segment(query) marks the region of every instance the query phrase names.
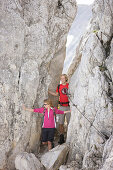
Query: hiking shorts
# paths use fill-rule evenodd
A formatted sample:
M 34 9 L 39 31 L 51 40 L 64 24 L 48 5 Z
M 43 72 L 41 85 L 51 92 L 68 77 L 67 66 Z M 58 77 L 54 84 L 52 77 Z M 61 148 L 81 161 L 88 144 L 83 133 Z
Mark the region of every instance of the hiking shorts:
M 42 142 L 47 142 L 48 141 L 53 142 L 54 138 L 55 128 L 42 128 Z
M 71 113 L 69 112 L 70 113 L 62 114 L 58 114 L 58 123 L 60 124 L 64 124 L 65 118 L 66 115 L 67 126 L 69 124 Z M 70 110 L 70 106 L 60 106 L 59 110 L 66 111 Z

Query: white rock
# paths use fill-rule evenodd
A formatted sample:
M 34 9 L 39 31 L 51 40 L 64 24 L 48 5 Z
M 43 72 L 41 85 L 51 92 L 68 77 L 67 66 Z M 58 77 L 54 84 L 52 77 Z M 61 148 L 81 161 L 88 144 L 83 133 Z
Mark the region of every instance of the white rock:
M 66 162 L 66 157 L 69 150 L 68 145 L 66 144 L 61 144 L 63 145 L 59 145 L 55 147 L 55 148 L 44 154 L 41 158 L 41 162 L 44 166 L 45 167 L 47 168 L 45 169 L 52 170 L 57 170 L 60 166 L 60 165 L 64 164 L 65 160 Z
M 89 29 L 82 38 L 79 46 L 77 50 L 77 55 L 74 60 L 75 64 L 71 71 L 72 78 L 70 80 L 70 87 L 71 99 L 77 107 L 77 108 L 73 106 L 73 103 L 71 103 L 71 119 L 68 128 L 67 140 L 70 144 L 70 148 L 69 157 L 72 160 L 76 160 L 76 154 L 79 153 L 83 156 L 84 160 L 87 160 L 85 166 L 86 169 L 91 168 L 95 168 L 99 167 L 101 163 L 101 159 L 103 152 L 104 145 L 106 140 L 103 139 L 103 135 L 99 135 L 98 131 L 102 132 L 102 134 L 106 134 L 109 137 L 112 131 L 113 123 L 113 102 L 112 104 L 113 96 L 113 74 L 112 70 L 113 56 L 113 14 L 112 16 L 113 10 L 113 0 L 107 1 L 96 0 L 94 3 L 93 8 L 92 18 Z M 92 153 L 91 149 L 94 144 L 97 148 L 97 152 Z M 88 122 L 90 121 L 97 129 L 97 130 Z M 98 156 L 98 151 L 101 158 L 95 159 L 99 157 Z M 95 165 L 93 164 L 95 161 Z M 80 111 L 79 113 L 78 108 Z
M 110 136 L 109 140 L 107 141 L 104 147 L 103 156 L 103 165 L 101 169 L 99 170 L 112 170 L 113 168 L 113 136 Z
M 81 162 L 78 163 L 77 161 L 73 161 L 70 163 L 67 164 L 69 165 L 61 165 L 59 169 L 60 170 L 79 170 L 81 168 L 79 164 Z
M 44 99 L 48 97 L 48 87 L 50 84 L 50 82 L 55 80 L 55 85 L 51 84 L 51 91 L 54 85 L 55 89 L 59 81 L 59 76 L 62 71 L 63 63 L 65 56 L 65 50 L 67 34 L 76 14 L 76 0 L 71 0 L 67 1 L 63 0 L 61 6 L 58 5 L 58 0 L 51 0 L 47 1 L 41 0 L 31 0 L 27 1 L 13 0 L 5 0 L 0 2 L 0 14 L 1 18 L 0 31 L 0 86 L 0 130 L 0 150 L 2 151 L 0 157 L 0 169 L 8 166 L 9 169 L 14 169 L 14 160 L 15 156 L 21 152 L 33 150 L 38 151 L 37 147 L 36 149 L 37 143 L 39 147 L 41 127 L 41 121 L 37 120 L 36 114 L 32 115 L 31 113 L 23 111 L 22 108 L 22 104 L 24 104 L 30 108 L 34 106 L 37 107 L 42 107 Z M 54 67 L 54 70 L 51 69 Z M 34 131 L 32 134 L 32 130 Z
M 22 153 L 16 156 L 15 163 L 15 168 L 18 170 L 43 170 L 44 168 L 42 164 L 40 162 L 35 156 L 34 154 L 30 153 L 30 154 L 26 152 L 25 152 L 23 153 Z

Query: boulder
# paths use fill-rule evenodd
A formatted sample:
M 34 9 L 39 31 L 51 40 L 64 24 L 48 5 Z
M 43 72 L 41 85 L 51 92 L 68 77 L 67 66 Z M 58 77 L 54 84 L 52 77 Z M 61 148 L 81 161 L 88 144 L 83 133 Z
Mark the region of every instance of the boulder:
M 108 141 L 107 141 L 104 147 L 103 156 L 102 168 L 99 170 L 112 170 L 113 168 L 113 135 L 111 136 L 110 137 Z
M 58 169 L 61 165 L 65 163 L 66 159 L 69 149 L 68 145 L 66 144 L 61 144 L 63 145 L 59 145 L 55 147 L 55 148 L 44 154 L 41 158 L 41 162 L 47 170 L 58 170 Z
M 15 163 L 15 168 L 18 170 L 44 170 L 44 168 L 42 164 L 40 162 L 35 156 L 35 155 L 31 153 L 24 152 L 16 156 Z
M 79 162 L 75 161 L 72 161 L 72 162 L 66 165 L 61 165 L 59 169 L 60 170 L 79 170 L 80 168 Z

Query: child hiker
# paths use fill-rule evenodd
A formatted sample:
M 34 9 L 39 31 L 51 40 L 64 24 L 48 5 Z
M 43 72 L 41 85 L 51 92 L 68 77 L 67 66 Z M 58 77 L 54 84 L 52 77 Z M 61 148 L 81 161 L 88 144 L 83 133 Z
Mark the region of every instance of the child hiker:
M 44 101 L 44 105 L 43 105 L 44 107 L 32 109 L 30 108 L 26 108 L 23 104 L 23 110 L 29 111 L 32 112 L 36 112 L 44 114 L 44 119 L 42 127 L 42 144 L 47 144 L 48 146 L 48 150 L 52 149 L 52 144 L 54 139 L 55 127 L 55 114 L 64 114 L 69 112 L 71 111 L 62 111 L 52 107 L 52 103 L 50 99 L 45 99 Z

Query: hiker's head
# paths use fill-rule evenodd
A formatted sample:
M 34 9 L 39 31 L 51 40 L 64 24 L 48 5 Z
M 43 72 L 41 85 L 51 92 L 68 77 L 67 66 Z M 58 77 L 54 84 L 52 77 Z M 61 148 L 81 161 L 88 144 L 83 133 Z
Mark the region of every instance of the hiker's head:
M 66 83 L 68 80 L 68 78 L 66 74 L 62 74 L 60 79 L 62 83 Z
M 45 99 L 44 102 L 44 107 L 47 108 L 52 107 L 52 101 L 49 99 Z

